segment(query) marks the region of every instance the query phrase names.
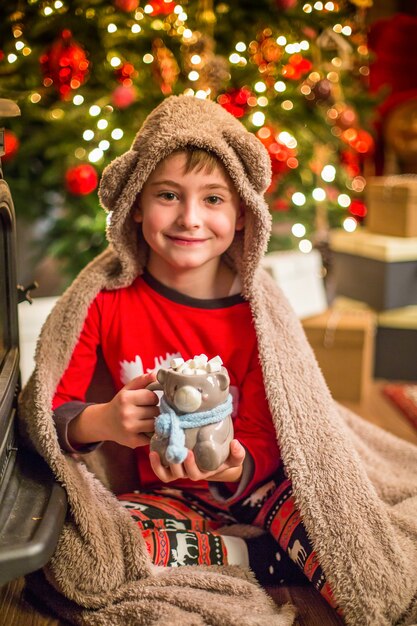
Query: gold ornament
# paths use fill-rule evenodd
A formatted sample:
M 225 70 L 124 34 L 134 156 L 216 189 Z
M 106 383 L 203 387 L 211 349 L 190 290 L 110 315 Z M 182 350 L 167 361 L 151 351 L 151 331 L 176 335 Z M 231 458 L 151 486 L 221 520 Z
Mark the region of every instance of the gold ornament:
M 180 70 L 173 53 L 167 48 L 162 40 L 158 38 L 153 41 L 152 46 L 152 52 L 154 59 L 152 66 L 153 73 L 160 86 L 161 90 L 164 95 L 168 95 L 172 93 L 172 88 L 176 81 Z

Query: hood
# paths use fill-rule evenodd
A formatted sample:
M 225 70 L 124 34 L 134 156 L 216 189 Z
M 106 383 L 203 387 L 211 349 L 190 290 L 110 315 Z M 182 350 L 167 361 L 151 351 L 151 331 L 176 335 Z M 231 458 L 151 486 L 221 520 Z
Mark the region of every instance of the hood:
M 271 228 L 271 218 L 268 207 L 264 199 L 264 193 L 270 183 L 271 173 L 270 158 L 262 143 L 228 112 L 215 102 L 188 96 L 171 96 L 166 99 L 147 117 L 135 138 L 129 151 L 112 161 L 103 172 L 99 188 L 99 196 L 102 206 L 109 212 L 107 236 L 122 265 L 123 272 L 134 275 L 142 271 L 147 259 L 147 245 L 143 239 L 140 226 L 133 221 L 131 209 L 147 178 L 161 160 L 177 149 L 191 147 L 207 150 L 215 154 L 224 165 L 246 207 L 245 230 L 236 233 L 235 240 L 225 254 L 225 260 L 233 265 L 240 276 L 244 295 L 249 293 L 256 268 L 266 250 Z

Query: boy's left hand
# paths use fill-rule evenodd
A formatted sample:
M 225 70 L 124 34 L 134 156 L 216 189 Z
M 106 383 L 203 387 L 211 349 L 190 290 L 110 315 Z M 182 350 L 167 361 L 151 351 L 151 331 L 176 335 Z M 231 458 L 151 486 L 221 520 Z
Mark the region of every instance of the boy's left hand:
M 210 481 L 231 482 L 235 482 L 239 481 L 242 473 L 244 459 L 246 454 L 245 449 L 238 440 L 232 439 L 230 446 L 230 455 L 220 467 L 213 471 L 203 472 L 197 466 L 193 452 L 189 451 L 185 461 L 181 464 L 172 464 L 168 467 L 164 467 L 157 452 L 151 451 L 149 456 L 151 465 L 153 470 L 157 476 L 162 482 L 167 483 L 179 479 L 187 478 L 193 481 L 206 480 Z

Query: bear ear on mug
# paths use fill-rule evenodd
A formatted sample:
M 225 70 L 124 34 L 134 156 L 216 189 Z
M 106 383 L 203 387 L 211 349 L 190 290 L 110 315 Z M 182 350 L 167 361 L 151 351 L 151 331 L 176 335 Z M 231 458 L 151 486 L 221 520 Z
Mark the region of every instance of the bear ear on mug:
M 220 389 L 223 391 L 225 390 L 229 387 L 230 383 L 230 379 L 228 375 L 228 374 L 222 372 L 217 374 L 217 377 L 219 381 L 220 385 Z

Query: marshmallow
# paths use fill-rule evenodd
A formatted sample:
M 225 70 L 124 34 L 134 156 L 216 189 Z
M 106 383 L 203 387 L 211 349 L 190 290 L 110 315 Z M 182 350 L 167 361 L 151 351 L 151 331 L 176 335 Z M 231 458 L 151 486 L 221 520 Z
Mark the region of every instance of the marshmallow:
M 172 358 L 170 362 L 170 366 L 172 369 L 176 369 L 180 367 L 180 365 L 184 364 L 184 359 L 182 358 Z
M 189 359 L 186 361 L 180 357 L 171 359 L 170 364 L 171 368 L 175 370 L 178 373 L 188 375 L 194 374 L 203 375 L 206 373 L 213 373 L 221 371 L 221 367 L 223 362 L 220 356 L 218 355 L 209 360 L 205 354 L 195 355 L 193 359 Z

